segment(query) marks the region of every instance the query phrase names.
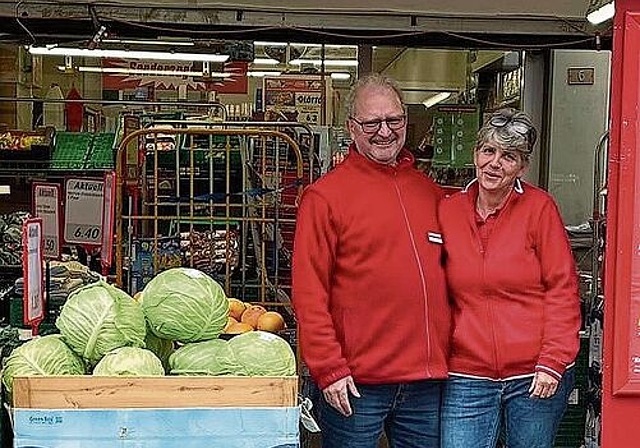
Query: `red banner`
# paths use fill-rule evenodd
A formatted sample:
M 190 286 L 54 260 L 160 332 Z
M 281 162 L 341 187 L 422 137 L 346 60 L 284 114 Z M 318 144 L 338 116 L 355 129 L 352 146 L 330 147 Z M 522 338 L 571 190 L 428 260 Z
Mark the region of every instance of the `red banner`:
M 223 73 L 229 73 L 228 78 L 214 77 L 206 79 L 199 75 L 202 71 L 201 67 L 192 61 L 149 61 L 118 59 L 106 59 L 102 59 L 103 69 L 111 69 L 115 71 L 103 74 L 103 90 L 134 90 L 141 87 L 151 87 L 157 90 L 176 90 L 183 85 L 192 90 L 198 90 L 215 91 L 219 93 L 229 93 L 246 94 L 248 90 L 247 70 L 248 62 L 229 62 L 224 64 Z M 119 69 L 123 72 L 114 72 Z

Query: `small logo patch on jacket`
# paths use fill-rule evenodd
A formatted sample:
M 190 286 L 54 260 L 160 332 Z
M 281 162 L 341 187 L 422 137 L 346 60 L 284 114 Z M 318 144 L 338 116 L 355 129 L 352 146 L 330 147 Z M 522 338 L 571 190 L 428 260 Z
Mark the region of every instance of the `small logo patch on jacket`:
M 443 244 L 443 241 L 442 234 L 433 232 L 427 232 L 427 240 L 432 243 L 439 244 Z

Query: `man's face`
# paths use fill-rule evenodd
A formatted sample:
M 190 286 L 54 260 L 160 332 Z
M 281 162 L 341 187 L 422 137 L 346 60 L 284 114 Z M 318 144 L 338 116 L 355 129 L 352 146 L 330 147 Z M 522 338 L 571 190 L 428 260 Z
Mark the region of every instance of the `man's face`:
M 392 89 L 378 86 L 367 86 L 360 91 L 355 101 L 353 115 L 348 120 L 349 131 L 358 151 L 366 157 L 378 163 L 388 165 L 395 164 L 398 154 L 404 145 L 406 137 L 406 118 L 404 110 L 399 98 Z

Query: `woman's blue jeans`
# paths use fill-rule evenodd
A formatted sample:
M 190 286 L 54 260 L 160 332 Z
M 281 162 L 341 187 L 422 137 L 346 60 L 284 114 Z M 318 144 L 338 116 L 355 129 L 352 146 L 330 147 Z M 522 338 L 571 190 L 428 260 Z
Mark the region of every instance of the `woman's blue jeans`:
M 383 385 L 356 385 L 362 398 L 350 397 L 353 414 L 345 418 L 320 397 L 318 407 L 319 424 L 322 430 L 322 448 L 376 448 L 383 430 L 385 431 L 388 443 L 390 448 L 440 448 L 440 407 L 443 381 L 427 380 L 408 383 Z
M 442 413 L 442 448 L 494 448 L 501 434 L 508 448 L 552 448 L 559 424 L 566 409 L 568 398 L 573 388 L 575 380 L 575 369 L 571 368 L 566 371 L 555 395 L 547 399 L 530 398 L 528 390 L 532 381 L 532 377 L 502 381 L 474 379 L 452 376 L 446 383 L 444 391 Z

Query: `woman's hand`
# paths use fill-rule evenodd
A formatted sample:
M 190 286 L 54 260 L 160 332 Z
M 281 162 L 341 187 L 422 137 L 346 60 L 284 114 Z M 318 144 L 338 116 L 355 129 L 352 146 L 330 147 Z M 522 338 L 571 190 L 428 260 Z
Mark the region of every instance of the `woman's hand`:
M 556 378 L 544 372 L 539 371 L 535 373 L 533 380 L 529 389 L 530 397 L 535 398 L 539 398 L 543 399 L 552 397 L 556 393 L 559 382 Z

